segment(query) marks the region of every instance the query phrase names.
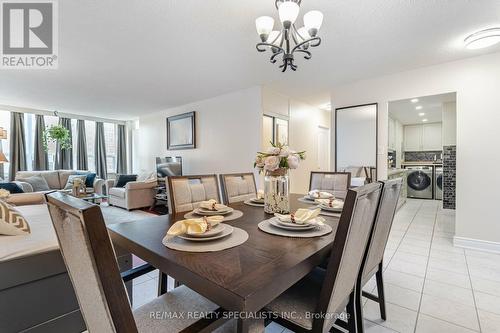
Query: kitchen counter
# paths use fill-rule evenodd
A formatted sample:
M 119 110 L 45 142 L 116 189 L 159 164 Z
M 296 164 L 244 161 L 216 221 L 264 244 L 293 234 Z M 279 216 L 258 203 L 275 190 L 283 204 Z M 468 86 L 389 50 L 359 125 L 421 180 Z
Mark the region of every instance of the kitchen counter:
M 401 192 L 400 193 L 400 197 L 398 201 L 397 209 L 399 209 L 406 202 L 407 196 L 407 182 L 406 175 L 408 171 L 407 169 L 388 169 L 388 179 L 391 179 L 402 178 L 403 183 L 402 184 Z
M 406 169 L 401 169 L 395 168 L 397 169 L 388 169 L 387 176 L 388 174 L 388 178 L 391 178 L 391 176 L 403 173 L 407 171 Z

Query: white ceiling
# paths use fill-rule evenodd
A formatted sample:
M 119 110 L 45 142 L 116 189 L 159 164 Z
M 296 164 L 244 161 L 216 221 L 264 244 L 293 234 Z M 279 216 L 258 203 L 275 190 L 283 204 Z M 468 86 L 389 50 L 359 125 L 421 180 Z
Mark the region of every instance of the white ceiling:
M 324 43 L 313 51 L 313 58 L 309 61 L 298 59 L 298 72 L 282 73 L 268 61 L 268 54 L 256 53 L 255 44 L 258 40 L 254 26 L 254 19 L 261 15 L 275 15 L 274 0 L 237 1 L 233 0 L 193 0 L 171 1 L 161 0 L 95 1 L 59 0 L 60 33 L 59 50 L 59 69 L 54 71 L 42 70 L 30 71 L 0 70 L 0 104 L 5 104 L 125 119 L 259 84 L 267 85 L 313 104 L 320 105 L 329 101 L 329 92 L 334 85 L 356 80 L 493 52 L 500 52 L 500 45 L 481 51 L 467 51 L 460 44 L 464 37 L 475 30 L 500 24 L 500 0 L 387 0 L 383 1 L 349 0 L 303 0 L 301 15 L 312 8 L 323 11 L 325 18 L 321 34 Z
M 449 93 L 422 97 L 415 97 L 419 100 L 415 104 L 412 99 L 408 99 L 389 102 L 388 110 L 391 117 L 400 121 L 404 125 L 419 124 L 423 123 L 422 119 L 427 119 L 427 123 L 442 122 L 443 103 L 456 101 L 456 93 Z M 418 110 L 415 108 L 420 105 L 422 108 Z M 418 113 L 426 113 L 422 117 Z

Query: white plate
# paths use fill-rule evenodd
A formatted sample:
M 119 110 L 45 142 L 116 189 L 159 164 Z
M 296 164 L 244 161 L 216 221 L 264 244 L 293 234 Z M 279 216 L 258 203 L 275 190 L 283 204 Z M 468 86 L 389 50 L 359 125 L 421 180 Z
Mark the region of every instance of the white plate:
M 277 219 L 271 219 L 270 218 L 269 223 L 275 227 L 287 230 L 299 231 L 305 231 L 310 230 L 316 228 L 316 226 L 314 225 L 304 225 L 304 227 L 290 226 L 289 227 L 289 223 L 283 222 L 276 218 Z
M 192 237 L 197 238 L 207 238 L 215 236 L 224 231 L 226 225 L 224 224 L 219 223 L 209 231 L 204 232 L 206 233 L 200 234 L 186 234 L 185 236 L 192 238 Z
M 198 237 L 194 237 L 191 235 L 180 235 L 176 237 L 189 241 L 199 242 L 210 241 L 220 239 L 230 235 L 233 231 L 234 229 L 232 226 L 224 224 L 220 224 L 224 226 L 224 230 L 220 233 L 216 235 L 215 236 L 202 238 Z
M 344 207 L 333 207 L 325 206 L 321 204 L 318 207 L 322 209 L 323 210 L 334 212 L 342 212 L 343 208 Z
M 264 204 L 264 200 L 263 198 L 261 199 L 254 198 L 249 200 L 252 202 L 258 204 Z
M 232 212 L 233 212 L 234 209 L 228 206 L 226 210 L 211 211 L 200 208 L 196 208 L 193 212 L 198 215 L 207 216 L 222 215 L 226 215 Z
M 307 196 L 306 194 L 306 198 L 310 199 L 308 200 L 323 199 L 329 199 L 333 197 L 335 196 L 332 194 L 327 195 L 329 196 L 320 195 L 319 197 L 317 196 L 312 196 L 308 194 Z
M 309 201 L 313 201 L 314 203 L 315 199 L 316 198 L 311 198 L 311 197 L 307 195 L 303 197 L 303 199 Z

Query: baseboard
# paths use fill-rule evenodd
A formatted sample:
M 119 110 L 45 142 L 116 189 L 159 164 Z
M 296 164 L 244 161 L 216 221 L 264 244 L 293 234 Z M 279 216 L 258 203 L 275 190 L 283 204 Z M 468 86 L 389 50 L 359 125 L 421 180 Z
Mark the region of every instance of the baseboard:
M 481 240 L 462 237 L 454 236 L 453 240 L 454 246 L 462 248 L 495 253 L 500 253 L 500 242 L 496 242 Z

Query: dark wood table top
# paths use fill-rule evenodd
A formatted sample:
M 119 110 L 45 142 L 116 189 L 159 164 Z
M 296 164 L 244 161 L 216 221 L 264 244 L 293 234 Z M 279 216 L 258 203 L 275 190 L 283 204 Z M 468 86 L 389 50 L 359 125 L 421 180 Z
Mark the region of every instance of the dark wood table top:
M 172 223 L 183 218 L 184 213 L 179 213 L 173 219 L 169 215 L 153 217 L 127 223 L 107 225 L 114 242 L 204 296 L 225 309 L 231 311 L 258 311 L 267 304 L 303 277 L 322 261 L 330 250 L 338 223 L 338 218 L 325 216 L 326 222 L 333 228 L 333 232 L 325 236 L 312 238 L 289 238 L 268 234 L 259 230 L 256 224 L 272 216 L 264 213 L 263 208 L 248 206 L 241 202 L 229 205 L 244 213 L 243 217 L 233 221 L 223 222 L 248 231 L 249 238 L 245 243 L 237 247 L 217 252 L 205 253 L 192 253 L 173 250 L 163 246 L 162 240 Z M 291 211 L 310 206 L 296 200 L 302 195 L 291 194 Z

